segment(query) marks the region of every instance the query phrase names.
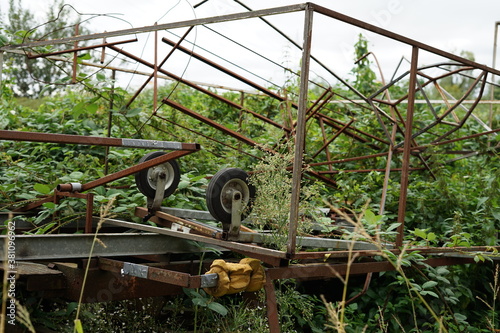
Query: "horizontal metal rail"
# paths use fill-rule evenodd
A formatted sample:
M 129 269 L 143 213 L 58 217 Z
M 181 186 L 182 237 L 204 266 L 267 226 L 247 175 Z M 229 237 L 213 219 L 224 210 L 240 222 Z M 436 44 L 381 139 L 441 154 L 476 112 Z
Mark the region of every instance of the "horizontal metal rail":
M 105 270 L 113 272 L 117 272 L 123 275 L 128 275 L 179 286 L 186 288 L 195 288 L 216 287 L 218 282 L 218 274 L 193 275 L 186 273 L 162 268 L 141 264 L 126 262 L 104 258 L 98 258 L 98 265 L 101 270 Z
M 204 250 L 183 239 L 166 235 L 160 235 L 156 233 L 103 233 L 98 235 L 100 241 L 95 243 L 93 252 L 93 256 L 120 256 L 143 255 L 175 253 L 198 253 Z M 91 247 L 94 240 L 94 234 L 47 234 L 43 235 L 15 235 L 15 252 L 17 261 L 36 260 L 61 260 L 71 258 L 86 258 L 89 256 Z M 8 236 L 0 236 L 0 257 L 5 259 L 6 255 L 4 252 L 5 244 L 8 240 Z
M 0 140 L 24 141 L 33 142 L 55 143 L 62 144 L 97 145 L 95 146 L 109 146 L 135 148 L 150 149 L 182 150 L 195 151 L 199 150 L 200 148 L 199 144 L 193 143 L 187 143 L 167 141 L 150 140 L 119 138 L 88 136 L 61 134 L 30 132 L 20 131 L 0 130 Z

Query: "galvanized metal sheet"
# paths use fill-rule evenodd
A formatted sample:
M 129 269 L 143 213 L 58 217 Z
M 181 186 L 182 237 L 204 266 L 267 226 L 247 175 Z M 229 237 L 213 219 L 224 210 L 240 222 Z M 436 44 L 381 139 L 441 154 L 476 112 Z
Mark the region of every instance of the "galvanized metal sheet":
M 141 148 L 161 149 L 178 150 L 182 150 L 182 143 L 178 142 L 162 141 L 153 140 L 133 139 L 122 139 L 122 146 L 126 147 Z

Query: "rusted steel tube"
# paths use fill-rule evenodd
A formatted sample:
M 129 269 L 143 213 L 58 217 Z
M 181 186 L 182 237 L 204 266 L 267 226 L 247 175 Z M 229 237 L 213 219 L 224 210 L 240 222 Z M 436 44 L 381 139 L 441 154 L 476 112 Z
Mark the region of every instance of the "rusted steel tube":
M 216 69 L 244 83 L 282 102 L 286 100 L 285 98 L 264 87 L 263 87 L 252 81 L 208 59 L 192 51 L 181 46 L 177 46 L 179 50 L 195 58 Z M 165 43 L 172 46 L 176 45 L 174 42 L 164 37 L 161 40 Z
M 103 185 L 110 182 L 133 174 L 145 169 L 164 163 L 170 160 L 184 156 L 193 152 L 194 151 L 174 151 L 158 157 L 128 168 L 120 171 L 98 179 L 82 185 L 82 191 L 86 191 L 95 187 Z
M 177 48 L 178 44 L 180 44 L 187 36 L 192 30 L 195 26 L 191 26 L 184 34 L 177 43 L 167 55 L 160 63 L 153 74 L 149 75 L 149 76 L 140 88 L 139 88 L 126 105 L 127 109 L 129 107 L 147 85 L 154 76 L 155 78 L 155 73 L 157 73 L 157 69 L 161 68 L 166 62 Z M 157 74 L 156 77 L 158 77 Z
M 27 56 L 28 59 L 33 59 L 57 55 L 68 53 L 93 49 L 103 47 L 103 48 L 108 46 L 128 43 L 135 42 L 138 40 L 136 39 L 137 38 L 128 40 L 109 43 L 104 43 L 96 45 L 82 47 L 65 50 L 47 53 L 38 54 L 28 53 Z
M 64 144 L 73 144 L 88 145 L 105 146 L 126 147 L 152 149 L 185 150 L 196 151 L 200 149 L 200 145 L 193 143 L 187 143 L 164 141 L 133 139 L 112 138 L 106 137 L 85 136 L 61 134 L 30 132 L 4 130 L 0 130 L 0 140 L 26 141 L 35 142 L 55 143 Z
M 306 118 L 308 95 L 309 89 L 308 89 L 311 55 L 312 33 L 313 11 L 310 6 L 306 3 L 305 17 L 303 35 L 303 43 L 304 45 L 302 57 L 302 65 L 301 69 L 299 103 L 297 115 L 297 123 L 295 139 L 295 147 L 292 176 L 292 186 L 290 212 L 290 220 L 288 230 L 287 251 L 287 255 L 293 255 L 296 251 L 296 239 L 299 216 L 299 207 L 300 193 L 302 173 L 303 159 L 305 147 Z
M 219 95 L 192 82 L 176 75 L 161 68 L 159 68 L 158 71 L 163 74 L 179 82 L 184 84 L 205 94 L 238 109 L 251 114 L 255 117 L 268 123 L 276 127 L 284 130 L 290 132 L 291 130 L 283 125 L 277 123 L 272 120 L 257 113 L 248 109 L 247 109 L 236 103 Z M 150 68 L 154 68 L 154 64 L 148 62 L 132 54 L 114 46 L 110 46 L 110 50 L 111 49 L 132 59 Z
M 266 297 L 266 304 L 268 321 L 270 333 L 280 333 L 279 317 L 278 310 L 277 301 L 274 284 L 272 280 L 267 271 L 266 272 L 266 281 L 264 285 Z
M 231 136 L 237 139 L 242 142 L 254 147 L 258 147 L 258 143 L 244 136 L 239 133 L 228 128 L 212 120 L 185 107 L 184 106 L 166 98 L 162 100 L 163 103 L 180 111 L 194 118 Z
M 56 190 L 60 192 L 80 192 L 82 188 L 82 184 L 78 183 L 68 183 L 66 184 L 61 184 L 57 185 Z
M 397 220 L 400 224 L 397 230 L 398 233 L 396 237 L 396 246 L 398 247 L 402 246 L 404 233 L 405 218 L 407 198 L 407 194 L 409 179 L 411 148 L 411 142 L 413 122 L 414 104 L 415 100 L 418 59 L 418 49 L 415 45 L 412 50 L 411 67 L 410 74 L 409 91 L 406 122 L 403 158 L 402 163 L 402 167 L 400 191 L 398 211 L 398 216 Z

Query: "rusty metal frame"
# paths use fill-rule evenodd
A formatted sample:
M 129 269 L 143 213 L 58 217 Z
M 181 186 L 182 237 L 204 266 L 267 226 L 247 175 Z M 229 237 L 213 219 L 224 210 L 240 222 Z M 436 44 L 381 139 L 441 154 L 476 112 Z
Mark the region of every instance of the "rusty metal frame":
M 496 85 L 487 80 L 488 75 L 500 75 L 500 71 L 427 45 L 312 3 L 286 6 L 254 11 L 237 1 L 248 12 L 150 26 L 53 40 L 32 42 L 19 45 L 1 47 L 0 51 L 20 50 L 32 57 L 52 57 L 59 54 L 98 48 L 105 48 L 134 60 L 154 71 L 127 104 L 131 104 L 149 81 L 154 77 L 155 106 L 157 102 L 157 81 L 159 73 L 228 105 L 238 111 L 248 113 L 265 123 L 283 131 L 283 140 L 296 140 L 292 170 L 292 195 L 286 251 L 271 250 L 245 241 L 257 239 L 258 235 L 242 235 L 238 242 L 224 240 L 219 229 L 158 211 L 153 218 L 158 224 L 170 227 L 172 223 L 178 223 L 190 229 L 190 233 L 182 233 L 164 228 L 159 228 L 106 218 L 105 223 L 125 228 L 148 231 L 213 245 L 260 259 L 272 267 L 266 270 L 267 281 L 265 287 L 268 298 L 268 315 L 272 332 L 280 331 L 277 319 L 276 302 L 272 280 L 290 278 L 324 278 L 347 273 L 347 265 L 351 274 L 362 274 L 394 269 L 389 262 L 364 262 L 352 264 L 310 264 L 288 266 L 290 260 L 307 261 L 328 258 L 344 259 L 351 255 L 368 258 L 378 255 L 378 250 L 347 250 L 308 252 L 297 250 L 297 227 L 299 220 L 300 183 L 304 176 L 303 168 L 306 164 L 310 167 L 305 174 L 319 179 L 332 186 L 336 185 L 331 175 L 340 172 L 333 169 L 333 165 L 383 158 L 387 158 L 386 169 L 367 168 L 341 171 L 346 172 L 358 172 L 385 171 L 387 180 L 390 172 L 400 172 L 400 189 L 397 220 L 400 224 L 396 240 L 396 248 L 387 250 L 395 254 L 400 254 L 405 230 L 404 224 L 410 171 L 426 170 L 432 174 L 432 170 L 423 155 L 429 148 L 500 132 L 485 125 L 485 132 L 449 139 L 451 134 L 462 128 L 480 102 L 487 85 Z M 261 19 L 302 51 L 298 103 L 292 103 L 289 99 L 254 82 L 181 45 L 192 27 L 252 18 Z M 313 19 L 315 15 L 321 15 L 383 36 L 411 47 L 410 70 L 388 83 L 370 96 L 365 96 L 339 77 L 312 54 Z M 290 128 L 228 99 L 212 91 L 161 68 L 174 52 L 182 52 L 197 60 L 258 90 L 270 98 L 287 103 L 297 111 L 296 119 L 292 119 Z M 310 67 L 312 62 L 318 64 L 359 97 L 358 101 L 348 100 L 367 112 L 372 112 L 380 125 L 381 135 L 371 134 L 357 128 L 354 116 L 345 122 L 324 113 L 339 98 L 348 99 L 326 88 L 322 96 L 312 103 L 308 100 Z M 188 27 L 187 32 L 176 42 L 163 37 L 162 41 L 173 48 L 159 64 L 157 57 L 158 39 L 155 34 L 155 62 L 151 63 L 115 46 L 135 41 L 107 43 L 104 38 L 167 30 Z M 156 141 L 146 140 L 131 142 L 123 139 L 5 131 L 0 131 L 0 140 L 13 140 L 144 148 L 153 148 Z M 451 265 L 471 262 L 470 254 L 479 251 L 491 252 L 500 248 L 483 246 L 468 248 L 411 248 L 429 257 L 426 262 L 431 265 Z M 83 185 L 81 191 L 85 191 L 169 160 L 189 154 L 200 149 L 199 145 L 181 143 L 175 151 Z M 298 44 L 263 18 L 269 15 L 304 12 L 302 45 Z M 256 141 L 230 129 L 222 123 L 206 117 L 195 110 L 191 110 L 169 98 L 163 98 L 162 103 L 202 122 L 251 147 L 261 147 Z M 440 87 L 438 81 L 451 75 L 459 75 L 471 69 L 482 71 L 479 75 L 469 76 L 474 82 L 466 93 L 450 103 L 448 95 Z M 341 135 L 361 143 L 376 152 L 360 156 L 335 158 L 327 147 Z M 92 231 L 91 211 L 91 195 L 68 191 L 66 187 L 60 187 L 52 197 L 44 198 L 21 209 L 33 209 L 48 201 L 57 200 L 63 196 L 87 199 L 87 213 L 86 232 Z M 422 94 L 435 120 L 414 132 L 416 95 Z M 188 287 L 198 285 L 197 278 L 183 272 L 171 272 L 159 280 L 166 283 Z M 309 154 L 307 144 L 307 125 L 318 121 L 322 137 L 320 148 Z M 447 108 L 438 115 L 423 88 L 433 85 L 440 91 Z M 35 46 L 75 43 L 73 49 L 33 55 L 26 51 Z M 441 56 L 454 62 L 418 67 L 418 60 L 422 51 Z M 438 125 L 451 126 L 450 130 L 428 143 L 420 143 L 421 135 Z M 408 76 L 409 80 L 408 94 L 396 99 L 390 98 L 389 89 Z M 115 272 L 120 264 L 103 258 L 98 265 L 103 269 Z M 443 69 L 445 65 L 458 67 L 436 77 L 425 72 L 431 69 Z M 480 152 L 446 150 L 447 154 L 454 153 L 462 156 L 449 161 L 476 155 Z M 402 168 L 390 168 L 390 162 L 395 154 L 402 154 Z M 462 105 L 478 85 L 480 91 L 468 109 Z M 87 47 L 77 47 L 78 42 L 103 38 L 103 43 Z M 466 109 L 461 121 L 454 111 L 459 107 Z M 413 166 L 412 156 L 416 156 L 424 166 Z M 402 134 L 403 140 L 395 142 L 396 133 Z M 317 160 L 324 151 L 327 160 Z M 466 257 L 453 257 L 454 253 L 466 254 Z M 137 216 L 147 213 L 138 207 Z M 450 115 L 454 117 L 454 123 L 445 119 Z M 387 181 L 384 181 L 383 194 L 387 191 Z M 161 149 L 173 149 L 172 146 L 165 146 Z M 390 113 L 386 112 L 383 107 L 389 107 Z M 157 116 L 155 107 L 152 116 Z M 328 170 L 321 170 L 324 165 Z

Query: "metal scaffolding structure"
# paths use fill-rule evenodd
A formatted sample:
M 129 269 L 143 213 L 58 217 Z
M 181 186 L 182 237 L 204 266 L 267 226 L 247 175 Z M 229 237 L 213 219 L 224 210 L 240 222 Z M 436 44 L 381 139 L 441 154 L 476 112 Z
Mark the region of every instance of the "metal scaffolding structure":
M 496 86 L 493 79 L 500 71 L 444 51 L 312 3 L 300 4 L 212 17 L 65 38 L 56 40 L 35 41 L 1 47 L 0 52 L 22 52 L 30 58 L 47 58 L 68 61 L 57 56 L 93 49 L 124 56 L 152 70 L 143 72 L 147 78 L 126 106 L 130 106 L 150 81 L 154 83 L 155 111 L 157 101 L 223 133 L 246 147 L 262 149 L 258 140 L 231 129 L 220 119 L 210 119 L 197 110 L 192 110 L 172 98 L 158 96 L 158 78 L 165 77 L 187 86 L 252 117 L 279 132 L 284 141 L 291 140 L 295 143 L 292 171 L 292 188 L 286 252 L 263 247 L 263 235 L 240 226 L 240 221 L 230 220 L 226 224 L 239 227 L 236 233 L 197 221 L 214 218 L 207 213 L 158 207 L 158 191 L 148 201 L 148 208 L 137 207 L 136 215 L 154 221 L 159 227 L 111 219 L 101 221 L 106 228 L 121 232 L 100 234 L 98 238 L 115 245 L 98 249 L 91 265 L 94 286 L 85 293 L 89 301 L 127 298 L 154 294 L 149 289 L 168 284 L 163 293 L 176 293 L 180 287 L 196 288 L 214 284 L 195 272 L 193 265 L 164 258 L 179 253 L 199 252 L 188 243 L 194 241 L 259 259 L 266 264 L 268 312 L 271 331 L 279 332 L 272 280 L 291 278 L 324 278 L 354 274 L 368 274 L 371 279 L 371 273 L 396 269 L 388 262 L 376 262 L 372 260 L 380 250 L 368 242 L 351 243 L 345 240 L 298 236 L 297 230 L 300 219 L 299 205 L 302 177 L 310 177 L 335 187 L 335 175 L 341 172 L 385 172 L 385 177 L 381 207 L 385 205 L 389 175 L 400 173 L 400 190 L 397 215 L 398 233 L 395 244 L 387 245 L 387 250 L 397 255 L 404 251 L 417 250 L 428 257 L 426 263 L 432 266 L 472 263 L 472 252 L 499 250 L 499 247 L 446 248 L 430 247 L 403 250 L 409 178 L 412 171 L 420 169 L 433 175 L 428 154 L 443 146 L 443 155 L 459 155 L 449 161 L 476 156 L 485 152 L 453 150 L 454 143 L 499 133 L 500 128 L 494 128 L 475 113 L 476 107 L 484 102 L 486 92 Z M 194 27 L 205 27 L 227 22 L 244 22 L 251 19 L 261 19 L 301 51 L 298 94 L 296 102 L 182 44 Z M 369 95 L 363 94 L 342 78 L 314 54 L 314 21 L 317 17 L 357 27 L 408 47 L 411 51 L 410 68 Z M 60 184 L 53 195 L 19 208 L 15 212 L 28 212 L 47 202 L 57 202 L 67 196 L 87 199 L 86 234 L 95 231 L 96 218 L 92 216 L 93 194 L 86 191 L 127 176 L 149 170 L 202 149 L 198 144 L 190 143 L 82 136 L 0 130 L 0 140 L 6 140 L 166 150 L 170 152 L 85 184 Z M 25 235 L 17 237 L 18 247 L 17 260 L 26 261 L 25 270 L 30 290 L 47 290 L 56 295 L 69 288 L 73 299 L 82 279 L 82 263 L 91 235 Z M 279 122 L 224 97 L 216 91 L 163 68 L 172 54 L 184 54 L 225 76 L 229 76 L 265 97 L 281 103 L 288 103 L 294 116 L 291 122 Z M 126 46 L 134 43 L 136 39 L 113 42 L 99 41 L 114 37 L 120 37 L 155 32 L 155 62 L 150 62 L 127 51 Z M 301 13 L 303 31 L 301 43 L 295 42 L 266 20 L 268 16 Z M 338 103 L 348 103 L 375 118 L 379 125 L 377 131 L 367 131 L 357 120 L 355 115 L 337 115 L 334 110 Z M 317 86 L 310 77 L 312 65 L 328 73 L 356 98 L 347 97 L 330 87 Z M 471 82 L 468 90 L 461 96 L 453 96 L 440 85 L 440 81 L 455 75 L 466 77 Z M 331 146 L 343 137 L 362 146 L 362 154 L 340 157 L 332 153 Z M 35 274 L 27 261 L 52 261 L 56 259 L 76 261 L 79 266 L 63 265 L 52 266 L 50 274 L 44 269 Z M 35 47 L 73 44 L 88 40 L 94 45 L 40 54 L 32 51 Z M 378 167 L 350 169 L 332 167 L 367 161 L 385 160 L 385 168 Z M 423 51 L 446 60 L 432 65 L 420 65 L 419 59 Z M 180 28 L 188 29 L 176 42 L 158 34 Z M 479 133 L 458 134 L 467 122 L 475 122 L 484 130 Z M 157 58 L 159 41 L 170 47 L 170 51 L 161 62 Z M 419 112 L 431 112 L 433 120 L 415 125 Z M 323 137 L 312 142 L 308 135 L 313 126 Z M 395 86 L 408 81 L 407 92 L 394 94 Z M 168 264 L 153 267 L 141 262 L 144 258 Z M 309 98 L 312 87 L 320 90 L 320 97 L 312 102 Z M 130 263 L 108 257 L 136 257 L 137 263 Z M 352 255 L 367 259 L 353 264 L 345 261 Z M 140 290 L 132 290 L 136 278 L 144 283 Z M 429 88 L 436 89 L 441 100 L 427 94 Z M 310 249 L 326 249 L 323 251 L 297 250 L 297 244 Z M 446 129 L 442 135 L 432 133 L 435 128 Z M 121 70 L 108 64 L 101 67 L 114 71 Z M 139 250 L 125 244 L 144 244 Z M 487 103 L 498 103 L 491 94 Z M 129 269 L 126 278 L 119 275 L 125 269 Z M 152 112 L 151 116 L 163 120 L 160 114 Z M 134 230 L 141 233 L 123 233 L 122 230 Z M 233 204 L 239 204 L 241 199 L 231 198 Z M 333 262 L 322 262 L 329 257 Z

